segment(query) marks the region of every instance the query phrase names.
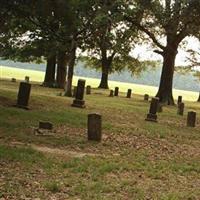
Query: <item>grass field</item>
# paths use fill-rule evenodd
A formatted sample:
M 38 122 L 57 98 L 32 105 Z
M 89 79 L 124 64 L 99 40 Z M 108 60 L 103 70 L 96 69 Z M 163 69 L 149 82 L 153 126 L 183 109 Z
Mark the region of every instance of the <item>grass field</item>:
M 30 77 L 32 81 L 41 82 L 44 80 L 44 72 L 35 71 L 31 70 L 27 70 L 15 68 L 6 67 L 0 66 L 0 72 L 1 78 L 9 78 L 7 79 L 15 78 L 19 80 L 23 80 L 25 76 L 30 76 Z M 113 81 L 109 81 L 109 85 L 111 89 L 117 86 L 121 89 L 119 90 L 123 92 L 127 91 L 127 89 L 132 88 L 132 89 L 135 94 L 139 94 L 142 95 L 146 93 L 154 97 L 157 91 L 157 87 L 128 83 L 119 82 Z M 174 89 L 174 98 L 177 99 L 179 95 L 183 96 L 184 101 L 185 100 L 192 101 L 196 101 L 198 98 L 198 93 L 196 92 L 187 91 Z M 99 81 L 99 79 L 88 78 L 82 77 L 82 78 L 86 79 L 86 84 L 90 85 L 93 87 L 98 87 Z M 76 85 L 77 81 L 80 77 L 74 76 L 73 83 L 73 85 Z
M 158 123 L 152 123 L 144 120 L 149 108 L 149 103 L 143 101 L 143 96 L 135 95 L 130 99 L 124 98 L 125 94 L 120 92 L 120 97 L 112 98 L 108 96 L 109 91 L 92 89 L 92 95 L 85 95 L 86 109 L 71 108 L 72 98 L 57 96 L 62 90 L 45 88 L 36 83 L 32 85 L 30 104 L 30 110 L 19 109 L 13 106 L 16 102 L 16 98 L 19 84 L 6 80 L 0 80 L 0 87 L 0 194 L 0 199 L 19 200 L 31 199 L 44 200 L 49 199 L 64 200 L 68 199 L 77 200 L 105 199 L 134 200 L 200 200 L 200 123 L 199 119 L 200 113 L 200 103 L 185 101 L 186 108 L 184 116 L 178 116 L 176 112 L 177 108 L 173 106 L 164 107 L 163 112 L 158 114 Z M 103 121 L 103 138 L 101 143 L 88 142 L 86 135 L 87 114 L 94 112 L 101 113 Z M 54 125 L 53 134 L 48 136 L 37 135 L 33 132 L 40 120 L 51 121 Z M 198 118 L 197 127 L 193 128 L 186 127 L 186 113 L 190 110 L 196 110 Z M 21 69 L 21 77 L 13 74 L 4 76 L 22 78 L 25 74 L 31 76 L 33 80 L 36 75 L 24 73 Z

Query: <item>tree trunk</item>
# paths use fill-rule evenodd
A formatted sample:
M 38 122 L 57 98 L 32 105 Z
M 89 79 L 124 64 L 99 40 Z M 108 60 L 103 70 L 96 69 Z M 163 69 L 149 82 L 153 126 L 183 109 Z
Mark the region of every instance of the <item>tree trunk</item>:
M 76 46 L 75 49 L 74 47 L 70 56 L 70 59 L 68 67 L 67 82 L 65 94 L 66 96 L 71 97 L 72 95 L 72 84 L 74 71 L 74 67 L 76 58 Z
M 52 55 L 48 57 L 47 60 L 46 71 L 44 80 L 43 85 L 43 86 L 48 87 L 53 87 L 55 83 L 55 75 L 56 59 L 56 55 Z
M 172 47 L 172 44 L 171 46 L 167 46 L 167 47 L 163 54 L 163 64 L 161 77 L 159 89 L 157 94 L 156 97 L 159 97 L 160 102 L 164 104 L 173 105 L 174 105 L 174 101 L 172 92 L 173 86 L 173 80 L 174 70 L 175 60 L 177 52 L 177 47 Z
M 197 101 L 198 102 L 200 102 L 200 91 L 199 93 L 199 97 Z
M 67 63 L 68 59 L 67 58 L 67 56 L 65 52 L 60 52 L 58 53 L 57 62 L 57 67 L 56 82 L 58 88 L 60 88 L 64 89 L 65 84 L 66 80 Z
M 99 88 L 107 89 L 109 88 L 108 84 L 108 80 L 109 68 L 110 67 L 108 62 L 109 62 L 107 58 L 105 57 L 103 58 L 102 59 L 102 74 L 100 83 Z

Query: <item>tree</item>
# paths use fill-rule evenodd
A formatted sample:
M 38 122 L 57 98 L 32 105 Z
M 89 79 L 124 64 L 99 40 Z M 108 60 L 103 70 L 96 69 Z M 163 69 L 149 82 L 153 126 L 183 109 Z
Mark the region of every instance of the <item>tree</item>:
M 132 1 L 133 5 L 129 9 L 126 14 L 125 18 L 130 24 L 134 28 L 136 28 L 147 35 L 154 45 L 159 49 L 154 51 L 159 54 L 163 57 L 163 64 L 161 77 L 160 82 L 159 89 L 156 95 L 160 100 L 161 103 L 172 105 L 174 104 L 173 93 L 172 95 L 173 82 L 173 78 L 175 63 L 175 59 L 178 52 L 178 48 L 183 40 L 183 39 L 196 33 L 200 30 L 200 22 L 199 18 L 200 14 L 200 1 L 196 0 L 187 0 L 183 1 L 179 0 L 165 0 L 161 1 L 157 0 L 148 0 L 144 1 Z M 138 22 L 137 15 L 143 15 L 143 20 L 140 22 Z M 166 44 L 163 44 L 159 38 L 166 38 Z
M 132 68 L 134 63 L 129 62 L 137 60 L 128 55 L 130 51 L 133 46 L 133 40 L 137 35 L 134 31 L 129 29 L 123 21 L 123 17 L 122 12 L 126 9 L 126 5 L 127 6 L 123 0 L 112 0 L 102 1 L 98 0 L 96 6 L 96 14 L 95 18 L 90 25 L 90 30 L 91 34 L 90 37 L 86 38 L 82 47 L 82 49 L 86 51 L 88 55 L 87 61 L 94 64 L 96 68 L 101 67 L 102 74 L 100 83 L 98 88 L 103 88 L 108 89 L 108 75 L 114 71 L 120 71 L 124 67 L 128 66 L 132 65 Z M 121 66 L 118 65 L 121 64 Z

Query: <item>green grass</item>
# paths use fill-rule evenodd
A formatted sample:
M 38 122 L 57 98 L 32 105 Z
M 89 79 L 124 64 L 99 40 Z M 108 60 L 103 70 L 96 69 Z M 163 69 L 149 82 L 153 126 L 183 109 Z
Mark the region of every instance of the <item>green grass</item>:
M 186 116 L 177 116 L 175 106 L 165 106 L 163 112 L 158 114 L 158 123 L 151 123 L 144 120 L 149 109 L 149 103 L 143 101 L 143 96 L 134 94 L 132 99 L 124 98 L 125 94 L 120 92 L 120 97 L 114 98 L 108 97 L 109 91 L 93 89 L 91 95 L 85 95 L 86 109 L 71 108 L 72 98 L 56 96 L 60 89 L 50 89 L 41 87 L 35 83 L 32 87 L 29 110 L 19 109 L 13 106 L 16 102 L 16 98 L 19 84 L 4 80 L 0 82 L 0 164 L 1 175 L 0 180 L 0 197 L 7 199 L 34 198 L 49 199 L 54 197 L 58 199 L 131 199 L 141 200 L 152 199 L 167 200 L 176 199 L 180 200 L 190 199 L 198 200 L 200 196 L 199 188 L 200 184 L 200 149 L 200 126 L 198 118 L 197 128 L 186 128 Z M 88 142 L 86 135 L 87 114 L 94 112 L 101 113 L 103 122 L 103 138 L 102 143 Z M 36 136 L 33 130 L 37 127 L 40 120 L 49 121 L 53 123 L 55 131 L 54 135 L 48 136 Z M 185 101 L 186 108 L 185 112 L 192 109 L 196 111 L 198 117 L 200 113 L 200 104 L 196 102 Z M 47 147 L 54 152 L 41 150 Z M 21 141 L 21 145 L 16 144 Z M 35 147 L 40 147 L 40 150 Z

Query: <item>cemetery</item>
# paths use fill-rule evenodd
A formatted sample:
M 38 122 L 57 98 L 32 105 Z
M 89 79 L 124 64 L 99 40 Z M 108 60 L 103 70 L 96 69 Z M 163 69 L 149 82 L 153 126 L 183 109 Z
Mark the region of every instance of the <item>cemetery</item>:
M 71 0 L 49 1 L 2 1 L 0 3 L 0 60 L 8 61 L 8 65 L 0 66 L 0 200 L 102 200 L 111 200 L 200 200 L 200 88 L 196 87 L 192 81 L 200 82 L 200 57 L 199 50 L 189 49 L 188 45 L 191 39 L 198 49 L 200 42 L 200 1 L 194 0 L 183 1 L 173 0 L 125 1 L 121 0 L 95 1 Z M 146 74 L 154 80 L 153 71 L 161 67 L 158 84 L 141 84 L 109 79 L 112 73 L 118 73 L 118 78 L 124 73 L 123 81 L 129 74 L 134 79 L 138 76 Z M 185 90 L 180 88 L 174 78 L 176 73 L 187 75 L 187 80 L 182 80 L 181 88 L 185 86 Z M 81 76 L 77 76 L 77 67 L 80 63 L 84 64 Z M 147 48 L 135 56 L 132 51 L 144 47 L 148 44 Z M 10 61 L 21 63 L 22 67 L 9 65 Z M 183 65 L 179 66 L 176 61 L 185 60 Z M 36 71 L 37 66 L 44 67 L 43 71 Z M 151 51 L 151 55 L 145 60 L 147 51 Z M 92 73 L 95 68 L 98 78 Z M 28 64 L 32 63 L 33 68 L 28 68 Z

